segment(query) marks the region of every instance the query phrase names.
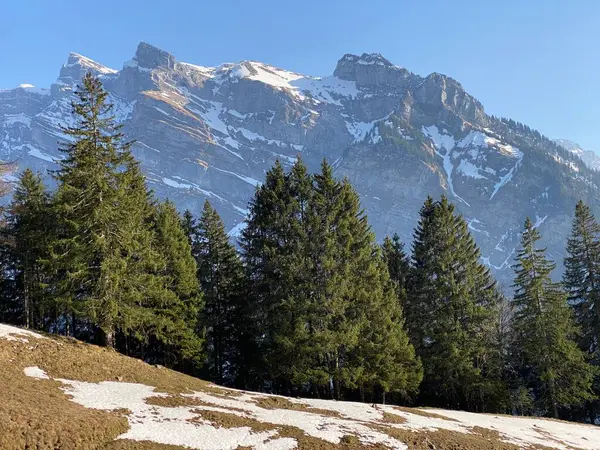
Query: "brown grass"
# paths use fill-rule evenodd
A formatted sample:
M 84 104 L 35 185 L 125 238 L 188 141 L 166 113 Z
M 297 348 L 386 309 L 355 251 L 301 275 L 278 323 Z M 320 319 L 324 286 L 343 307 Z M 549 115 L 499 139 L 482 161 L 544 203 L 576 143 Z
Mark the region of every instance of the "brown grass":
M 455 422 L 459 422 L 458 420 L 431 412 L 424 409 L 416 409 L 398 406 L 393 406 L 394 409 L 407 413 L 418 415 L 424 417 L 438 419 Z
M 344 418 L 339 412 L 330 410 L 312 407 L 306 404 L 292 402 L 285 397 L 273 396 L 265 396 L 253 400 L 256 405 L 265 409 L 283 409 L 301 411 L 317 414 L 330 417 Z
M 404 417 L 394 414 L 386 412 L 383 412 L 383 420 L 385 423 L 402 424 L 406 423 L 408 421 Z
M 38 449 L 43 450 L 97 449 L 112 450 L 169 450 L 181 447 L 153 443 L 114 439 L 128 429 L 126 411 L 104 411 L 89 409 L 76 404 L 60 389 L 61 383 L 51 380 L 40 380 L 24 376 L 23 368 L 37 365 L 52 377 L 94 382 L 109 380 L 139 383 L 157 387 L 157 392 L 169 393 L 167 397 L 154 396 L 146 400 L 149 404 L 166 407 L 220 406 L 180 394 L 201 391 L 224 397 L 238 396 L 242 393 L 219 388 L 204 381 L 120 355 L 113 351 L 64 338 L 38 340 L 29 337 L 27 343 L 0 339 L 0 450 Z M 496 431 L 474 427 L 472 435 L 443 430 L 431 431 L 411 431 L 400 428 L 405 418 L 384 412 L 384 421 L 377 425 L 364 423 L 405 443 L 413 450 L 443 449 L 448 450 L 518 450 L 516 445 L 501 442 Z M 298 441 L 298 450 L 356 450 L 365 448 L 383 450 L 383 445 L 364 446 L 357 437 L 348 435 L 337 445 L 307 435 L 299 428 L 261 422 L 248 416 L 242 409 L 229 408 L 229 413 L 195 409 L 199 420 L 207 421 L 215 426 L 226 428 L 248 427 L 255 431 L 277 430 L 277 437 L 289 437 Z M 256 398 L 256 404 L 264 408 L 299 410 L 338 418 L 342 417 L 339 413 L 292 402 L 284 397 L 267 396 Z M 450 421 L 454 419 L 423 410 L 396 407 L 399 411 Z

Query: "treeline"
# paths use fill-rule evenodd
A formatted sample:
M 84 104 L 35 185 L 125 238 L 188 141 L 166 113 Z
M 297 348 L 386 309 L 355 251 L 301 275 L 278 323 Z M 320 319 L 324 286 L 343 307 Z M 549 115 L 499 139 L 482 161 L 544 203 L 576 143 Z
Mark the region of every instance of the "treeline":
M 466 223 L 446 198 L 425 200 L 409 254 L 396 234 L 378 245 L 351 183 L 334 178 L 331 166 L 324 161 L 319 172 L 311 175 L 300 159 L 288 173 L 277 162 L 253 196 L 238 251 L 229 240 L 218 214 L 207 201 L 198 217 L 188 211 L 181 217 L 171 202 L 156 201 L 111 114 L 111 107 L 99 80 L 87 74 L 72 107 L 77 124 L 64 132 L 72 137 L 54 175 L 59 187 L 48 193 L 39 175 L 24 171 L 5 214 L 0 255 L 3 276 L 0 303 L 0 320 L 112 347 L 125 354 L 207 378 L 221 384 L 288 395 L 437 406 L 477 411 L 545 415 L 594 422 L 600 413 L 597 397 L 600 392 L 600 228 L 587 206 L 579 202 L 567 248 L 564 283 L 555 283 L 550 276 L 554 266 L 539 246 L 540 234 L 527 219 L 515 267 L 515 299 L 507 300 L 484 264 Z

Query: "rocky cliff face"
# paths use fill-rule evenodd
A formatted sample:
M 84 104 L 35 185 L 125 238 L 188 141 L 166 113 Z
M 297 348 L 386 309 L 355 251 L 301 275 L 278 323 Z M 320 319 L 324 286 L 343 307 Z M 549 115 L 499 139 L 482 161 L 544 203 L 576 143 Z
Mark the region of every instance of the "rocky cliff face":
M 482 257 L 508 288 L 512 274 L 510 269 L 525 216 L 531 216 L 544 234 L 552 256 L 560 261 L 575 202 L 579 197 L 596 206 L 600 176 L 586 166 L 578 156 L 519 123 L 486 115 L 483 106 L 450 77 L 435 73 L 424 78 L 393 64 L 378 54 L 343 55 L 332 76 L 311 77 L 252 61 L 209 68 L 176 61 L 171 54 L 142 42 L 133 58 L 117 71 L 77 54 L 70 55 L 56 82 L 46 90 L 26 85 L 0 92 L 0 159 L 16 161 L 19 167 L 47 171 L 60 156 L 56 143 L 66 139 L 59 126 L 70 124 L 70 104 L 75 86 L 87 70 L 100 76 L 115 105 L 114 111 L 129 138 L 137 140 L 133 150 L 146 172 L 151 187 L 160 197 L 169 197 L 182 209 L 188 208 L 198 213 L 205 198 L 211 199 L 234 236 L 242 228 L 248 201 L 276 158 L 290 166 L 299 155 L 314 170 L 324 157 L 334 164 L 338 176 L 348 176 L 358 190 L 378 237 L 397 231 L 405 241 L 409 241 L 425 196 L 447 194 L 464 216 L 482 249 Z

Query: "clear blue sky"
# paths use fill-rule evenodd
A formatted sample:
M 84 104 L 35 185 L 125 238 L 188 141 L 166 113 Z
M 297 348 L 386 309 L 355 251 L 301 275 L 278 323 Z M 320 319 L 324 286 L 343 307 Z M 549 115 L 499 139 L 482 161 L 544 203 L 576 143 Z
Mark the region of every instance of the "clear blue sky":
M 551 137 L 563 137 L 577 141 L 585 148 L 600 150 L 600 0 L 506 0 L 498 1 L 476 0 L 312 0 L 290 1 L 256 0 L 105 0 L 98 2 L 59 0 L 2 0 L 0 32 L 0 88 L 10 88 L 26 82 L 43 88 L 53 82 L 71 50 L 80 53 L 116 69 L 133 56 L 138 42 L 143 40 L 169 51 L 179 60 L 204 65 L 215 65 L 247 59 L 259 60 L 311 75 L 331 75 L 338 59 L 345 53 L 379 52 L 393 62 L 421 75 L 436 71 L 455 77 L 484 104 L 488 113 L 511 117 L 537 128 Z

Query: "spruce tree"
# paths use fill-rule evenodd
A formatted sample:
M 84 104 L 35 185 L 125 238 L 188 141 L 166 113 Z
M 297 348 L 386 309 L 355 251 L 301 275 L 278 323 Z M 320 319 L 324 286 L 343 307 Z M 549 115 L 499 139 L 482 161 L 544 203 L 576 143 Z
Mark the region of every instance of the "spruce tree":
M 405 308 L 406 286 L 406 282 L 410 268 L 410 258 L 406 253 L 404 249 L 404 244 L 400 239 L 396 232 L 392 237 L 386 236 L 381 247 L 381 251 L 383 259 L 388 269 L 390 277 L 395 286 L 399 300 Z
M 275 364 L 280 349 L 278 337 L 285 334 L 284 329 L 288 327 L 290 322 L 279 310 L 283 305 L 284 299 L 289 298 L 294 285 L 293 275 L 288 269 L 286 262 L 287 253 L 286 244 L 293 238 L 290 228 L 294 208 L 285 172 L 278 160 L 273 168 L 267 172 L 264 183 L 258 187 L 250 204 L 247 226 L 242 233 L 240 243 L 246 268 L 248 280 L 247 292 L 248 304 L 246 308 L 247 318 L 244 332 L 248 337 L 245 354 L 252 355 L 245 377 L 248 386 L 281 390 L 289 379 L 289 366 Z
M 127 309 L 120 300 L 120 284 L 123 280 L 122 276 L 123 262 L 120 258 L 122 242 L 121 230 L 123 222 L 127 220 L 127 211 L 121 207 L 123 193 L 118 184 L 124 164 L 130 159 L 129 144 L 123 142 L 123 135 L 110 114 L 112 108 L 99 80 L 88 73 L 75 93 L 77 98 L 72 104 L 76 125 L 62 130 L 72 139 L 62 149 L 66 156 L 59 161 L 59 170 L 54 174 L 59 184 L 54 200 L 54 212 L 60 220 L 57 226 L 50 264 L 55 276 L 54 299 L 63 312 L 64 333 L 75 334 L 77 317 L 96 324 L 106 345 L 114 345 L 115 331 Z
M 587 354 L 589 359 L 596 367 L 600 367 L 600 226 L 591 212 L 590 208 L 580 200 L 576 205 L 571 234 L 567 241 L 566 251 L 567 255 L 564 260 L 565 271 L 563 280 L 567 290 L 569 302 L 574 309 L 576 320 L 581 331 L 580 348 Z M 599 406 L 597 401 L 585 405 L 591 422 L 595 421 Z M 597 398 L 600 394 L 600 376 L 597 376 L 594 383 L 594 390 Z
M 4 274 L 10 274 L 4 285 L 3 294 L 5 305 L 14 304 L 10 313 L 6 312 L 5 320 L 20 323 L 26 327 L 39 328 L 44 328 L 44 295 L 42 287 L 45 277 L 41 261 L 46 255 L 50 225 L 52 221 L 49 209 L 49 196 L 46 191 L 40 175 L 27 168 L 21 175 L 18 184 L 15 189 L 12 202 L 7 209 L 6 226 L 2 231 L 4 239 L 4 256 L 6 263 L 4 270 Z
M 407 303 L 407 321 L 417 353 L 422 358 L 424 369 L 424 380 L 421 389 L 421 400 L 428 404 L 474 410 L 500 409 L 505 394 L 500 378 L 500 349 L 495 334 L 497 311 L 500 295 L 488 269 L 479 260 L 479 251 L 463 218 L 454 213 L 454 207 L 444 196 L 438 203 L 429 197 L 422 208 L 413 246 L 413 265 L 408 282 Z
M 203 341 L 203 334 L 199 324 L 199 317 L 203 304 L 198 280 L 196 276 L 197 266 L 192 254 L 187 235 L 181 225 L 181 219 L 173 203 L 168 201 L 158 204 L 155 213 L 155 231 L 156 261 L 161 264 L 157 273 L 154 274 L 157 279 L 156 290 L 148 295 L 152 301 L 148 306 L 152 311 L 151 340 L 161 346 L 160 357 L 165 365 L 172 367 L 185 367 L 194 364 L 198 365 L 201 361 Z
M 205 300 L 205 307 L 203 317 L 203 324 L 206 328 L 208 366 L 211 377 L 216 383 L 234 384 L 238 383 L 238 372 L 242 363 L 241 356 L 244 337 L 242 333 L 244 317 L 242 315 L 242 294 L 244 286 L 244 276 L 242 263 L 234 247 L 229 241 L 222 220 L 208 200 L 204 204 L 203 211 L 196 228 L 198 276 Z
M 600 340 L 600 227 L 588 206 L 580 200 L 576 206 L 571 234 L 567 241 L 564 279 L 564 283 L 568 293 L 568 298 L 575 311 L 577 320 L 582 332 L 582 348 L 593 355 L 598 352 Z
M 578 405 L 593 398 L 591 390 L 594 373 L 593 367 L 586 362 L 584 354 L 578 347 L 575 341 L 578 331 L 571 311 L 567 304 L 566 295 L 560 285 L 552 281 L 551 273 L 555 267 L 554 263 L 546 258 L 544 248 L 538 248 L 537 244 L 541 237 L 529 218 L 527 218 L 515 267 L 515 313 L 514 324 L 516 336 L 515 343 L 526 385 L 534 391 L 538 409 L 557 418 L 562 409 Z

